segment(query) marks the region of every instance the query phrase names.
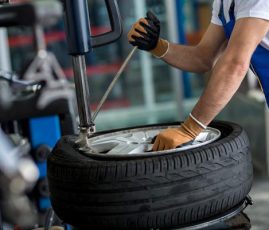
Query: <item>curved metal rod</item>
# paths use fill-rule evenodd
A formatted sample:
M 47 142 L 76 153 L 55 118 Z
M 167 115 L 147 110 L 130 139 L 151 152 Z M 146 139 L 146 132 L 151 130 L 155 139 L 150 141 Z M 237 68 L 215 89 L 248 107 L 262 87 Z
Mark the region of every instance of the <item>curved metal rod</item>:
M 132 57 L 135 53 L 137 51 L 137 47 L 134 47 L 129 54 L 124 62 L 115 76 L 101 100 L 92 118 L 93 123 L 96 118 L 106 100 L 114 86 L 124 70 L 128 64 Z

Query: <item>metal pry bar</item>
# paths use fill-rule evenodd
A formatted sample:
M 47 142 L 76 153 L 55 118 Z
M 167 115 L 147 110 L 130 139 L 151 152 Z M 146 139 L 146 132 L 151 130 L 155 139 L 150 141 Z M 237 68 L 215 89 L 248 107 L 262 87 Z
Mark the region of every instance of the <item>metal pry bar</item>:
M 135 53 L 137 51 L 137 47 L 134 47 L 129 54 L 122 65 L 117 73 L 113 79 L 113 80 L 106 91 L 99 104 L 98 105 L 96 110 L 92 117 L 92 121 L 94 122 L 97 116 L 106 100 L 114 86 L 123 72 L 130 61 L 132 57 Z

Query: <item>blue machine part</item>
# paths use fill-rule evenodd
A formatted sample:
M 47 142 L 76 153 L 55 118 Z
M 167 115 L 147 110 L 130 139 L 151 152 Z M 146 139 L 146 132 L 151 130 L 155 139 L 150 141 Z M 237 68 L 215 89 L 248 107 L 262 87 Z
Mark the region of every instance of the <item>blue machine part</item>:
M 72 230 L 72 227 L 69 225 L 65 225 L 65 230 Z
M 37 165 L 39 170 L 39 179 L 41 179 L 45 177 L 46 177 L 47 173 L 47 169 L 45 168 L 47 168 L 47 164 L 45 163 L 38 163 L 37 161 Z
M 50 206 L 51 208 L 51 203 L 49 199 L 47 198 L 40 198 L 39 201 L 39 207 L 41 210 L 45 210 L 49 208 Z
M 58 116 L 48 116 L 50 117 L 33 118 L 29 120 L 29 126 L 30 134 L 31 146 L 33 150 L 36 150 L 39 146 L 43 145 L 47 145 L 48 147 L 53 148 L 61 136 L 60 120 Z M 40 197 L 39 202 L 38 200 L 39 207 L 41 210 L 45 210 L 51 207 L 50 201 L 48 197 Z M 47 173 L 47 166 L 46 162 L 43 163 L 37 162 L 37 164 L 39 171 L 40 176 L 39 180 L 40 180 L 46 177 Z
M 65 9 L 68 13 L 68 15 L 65 15 L 65 21 L 67 34 L 67 38 L 69 53 L 73 55 L 82 55 L 87 53 L 91 51 L 91 45 L 90 22 L 88 9 L 87 2 L 86 0 L 65 0 L 64 3 Z
M 60 139 L 61 135 L 60 121 L 58 116 L 49 116 L 51 117 L 34 118 L 29 121 L 30 128 L 31 142 L 32 148 L 35 149 L 39 147 L 39 146 L 43 144 L 47 145 L 52 148 L 53 148 L 59 139 Z

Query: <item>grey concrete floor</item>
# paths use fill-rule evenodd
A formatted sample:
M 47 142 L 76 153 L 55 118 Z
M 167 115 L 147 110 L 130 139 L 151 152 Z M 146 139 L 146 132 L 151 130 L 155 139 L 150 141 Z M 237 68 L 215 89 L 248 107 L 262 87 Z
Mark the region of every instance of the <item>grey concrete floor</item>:
M 269 230 L 269 181 L 268 179 L 266 180 L 257 180 L 253 185 L 250 195 L 252 197 L 254 204 L 253 206 L 249 206 L 245 211 L 251 220 L 252 228 L 252 230 Z

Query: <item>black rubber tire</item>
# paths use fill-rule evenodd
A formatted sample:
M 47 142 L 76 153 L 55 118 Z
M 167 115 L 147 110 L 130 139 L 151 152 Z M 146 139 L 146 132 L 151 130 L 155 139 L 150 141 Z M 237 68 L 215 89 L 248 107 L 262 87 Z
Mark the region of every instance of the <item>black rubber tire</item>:
M 172 154 L 132 159 L 121 159 L 91 158 L 78 152 L 74 143 L 75 136 L 68 136 L 61 139 L 48 159 L 48 177 L 52 204 L 55 211 L 59 217 L 69 224 L 85 229 L 138 229 L 165 228 L 193 223 L 216 215 L 229 210 L 244 200 L 252 187 L 253 173 L 252 164 L 248 138 L 242 128 L 235 124 L 223 122 L 216 122 L 210 125 L 222 131 L 222 137 L 214 143 L 199 148 L 178 153 L 176 149 Z

